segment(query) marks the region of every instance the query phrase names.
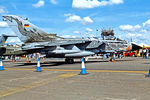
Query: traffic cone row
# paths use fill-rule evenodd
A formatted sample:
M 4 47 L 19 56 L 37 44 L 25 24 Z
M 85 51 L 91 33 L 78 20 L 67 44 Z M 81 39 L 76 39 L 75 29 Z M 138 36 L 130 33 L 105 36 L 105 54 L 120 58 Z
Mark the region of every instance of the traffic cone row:
M 81 69 L 80 75 L 83 75 L 87 74 L 85 66 L 85 60 L 86 59 L 82 58 Z M 37 62 L 36 72 L 41 72 L 42 71 L 40 65 L 40 60 L 41 59 L 37 58 L 38 61 Z M 4 69 L 3 62 L 2 64 L 2 59 L 0 57 L 0 71 L 3 71 Z M 150 68 L 149 71 L 147 75 L 146 76 L 150 77 Z

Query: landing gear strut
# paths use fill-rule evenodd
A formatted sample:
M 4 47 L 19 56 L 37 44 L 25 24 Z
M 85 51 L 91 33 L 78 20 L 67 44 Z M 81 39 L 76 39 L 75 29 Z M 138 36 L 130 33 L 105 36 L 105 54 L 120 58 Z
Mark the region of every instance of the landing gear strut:
M 74 63 L 74 59 L 72 58 L 66 58 L 65 61 L 67 64 L 73 64 Z

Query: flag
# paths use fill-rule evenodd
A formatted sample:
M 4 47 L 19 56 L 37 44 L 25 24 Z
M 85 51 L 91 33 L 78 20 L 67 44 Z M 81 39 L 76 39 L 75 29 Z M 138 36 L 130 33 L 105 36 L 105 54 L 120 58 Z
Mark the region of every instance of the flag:
M 2 41 L 2 43 L 6 43 L 6 41 Z
M 25 28 L 29 27 L 29 24 L 24 24 L 24 27 L 27 27 Z

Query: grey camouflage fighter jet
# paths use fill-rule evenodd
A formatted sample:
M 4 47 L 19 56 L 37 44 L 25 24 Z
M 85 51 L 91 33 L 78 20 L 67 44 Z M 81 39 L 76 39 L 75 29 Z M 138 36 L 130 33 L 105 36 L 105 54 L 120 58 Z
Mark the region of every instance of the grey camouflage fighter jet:
M 101 40 L 82 39 L 76 38 L 71 39 L 67 39 L 60 37 L 59 37 L 55 34 L 49 34 L 40 29 L 36 26 L 30 23 L 27 19 L 27 18 L 25 19 L 19 16 L 13 15 L 5 15 L 7 16 L 3 16 L 3 20 L 7 22 L 14 32 L 24 44 L 22 45 L 22 49 L 23 51 L 27 51 L 29 53 L 33 53 L 38 52 L 42 54 L 46 54 L 46 57 L 53 57 L 66 58 L 65 62 L 66 61 L 68 63 L 72 63 L 75 61 L 72 59 L 76 58 L 80 58 L 104 52 L 106 52 L 106 48 L 107 50 L 107 52 L 115 52 L 115 49 L 111 48 L 113 47 L 108 47 L 108 41 L 104 40 L 103 41 Z M 118 43 L 118 41 L 109 40 L 111 41 L 109 43 Z M 122 40 L 121 43 L 122 45 Z

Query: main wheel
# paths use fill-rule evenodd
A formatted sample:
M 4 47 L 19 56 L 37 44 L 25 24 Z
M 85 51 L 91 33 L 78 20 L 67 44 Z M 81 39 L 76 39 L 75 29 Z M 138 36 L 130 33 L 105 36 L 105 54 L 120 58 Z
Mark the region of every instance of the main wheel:
M 73 64 L 74 63 L 74 59 L 72 58 L 66 58 L 65 61 L 67 64 Z

